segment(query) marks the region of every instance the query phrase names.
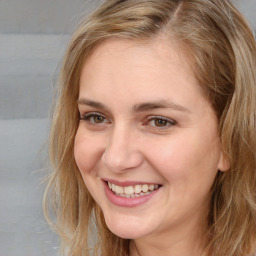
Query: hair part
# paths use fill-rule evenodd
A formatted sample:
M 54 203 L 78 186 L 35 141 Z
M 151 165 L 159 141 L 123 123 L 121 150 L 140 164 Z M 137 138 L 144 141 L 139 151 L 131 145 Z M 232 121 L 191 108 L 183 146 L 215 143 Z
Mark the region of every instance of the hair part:
M 188 57 L 191 62 L 194 73 L 206 98 L 211 102 L 219 121 L 220 142 L 223 153 L 230 165 L 230 170 L 226 172 L 219 172 L 213 185 L 208 227 L 208 239 L 206 243 L 206 255 L 215 255 L 236 256 L 253 255 L 256 247 L 255 243 L 256 239 L 256 200 L 255 196 L 256 178 L 255 172 L 256 168 L 256 119 L 255 115 L 256 97 L 256 46 L 254 37 L 246 21 L 229 0 L 108 0 L 78 26 L 72 38 L 63 61 L 58 83 L 57 100 L 53 117 L 49 149 L 49 153 L 53 171 L 46 190 L 44 200 L 45 215 L 61 238 L 63 252 L 70 256 L 92 255 L 99 255 L 101 251 L 107 256 L 129 256 L 129 241 L 115 236 L 106 226 L 102 211 L 90 195 L 82 179 L 74 158 L 74 140 L 79 121 L 77 103 L 81 70 L 86 60 L 97 46 L 110 38 L 121 38 L 135 40 L 152 40 L 161 35 L 178 42 L 181 48 L 189 49 Z M 97 227 L 96 242 L 90 241 L 90 234 Z M 56 217 L 56 222 L 51 221 L 49 212 L 53 212 Z

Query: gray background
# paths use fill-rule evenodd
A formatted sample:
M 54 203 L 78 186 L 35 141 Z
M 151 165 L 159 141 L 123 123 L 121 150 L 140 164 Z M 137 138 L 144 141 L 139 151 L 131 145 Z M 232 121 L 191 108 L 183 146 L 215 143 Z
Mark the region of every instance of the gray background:
M 48 116 L 53 88 L 58 71 L 59 62 L 72 32 L 81 17 L 93 9 L 102 1 L 70 0 L 0 0 L 0 146 L 0 256 L 49 256 L 57 255 L 58 243 L 56 236 L 50 231 L 44 220 L 41 207 L 42 194 L 44 185 L 39 185 L 46 173 L 45 166 L 45 151 L 44 144 L 46 143 L 49 126 Z M 235 0 L 238 6 L 248 19 L 256 31 L 256 0 Z

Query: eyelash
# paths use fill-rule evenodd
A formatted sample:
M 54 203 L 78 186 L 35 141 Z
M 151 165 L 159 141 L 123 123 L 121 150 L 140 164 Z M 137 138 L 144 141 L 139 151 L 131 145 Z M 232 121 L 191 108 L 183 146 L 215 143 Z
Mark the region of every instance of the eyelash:
M 83 120 L 87 122 L 91 125 L 101 125 L 107 123 L 110 123 L 110 121 L 108 121 L 106 122 L 107 118 L 102 114 L 98 112 L 88 112 L 80 117 L 80 120 Z M 151 116 L 147 118 L 147 122 L 145 124 L 158 121 L 163 121 L 166 123 L 162 126 L 158 126 L 154 124 L 150 126 L 156 127 L 160 129 L 164 129 L 168 128 L 177 124 L 176 121 L 173 120 L 162 116 Z M 98 122 L 100 123 L 95 122 L 95 120 L 91 120 L 91 118 L 95 118 L 98 117 L 103 118 L 103 122 Z
M 91 124 L 94 125 L 98 125 L 104 123 L 106 122 L 99 123 L 93 122 L 92 121 L 91 119 L 90 121 L 91 118 L 100 117 L 104 119 L 104 120 L 108 120 L 107 119 L 103 114 L 96 112 L 89 112 L 85 114 L 80 117 L 80 120 L 82 120 L 86 121 Z
M 160 120 L 161 121 L 167 122 L 165 123 L 169 125 L 159 126 L 154 125 L 152 126 L 160 128 L 162 129 L 170 127 L 176 125 L 176 121 L 173 120 L 162 116 L 151 116 L 147 118 L 149 119 L 148 120 L 149 122 L 153 121 L 155 122 Z

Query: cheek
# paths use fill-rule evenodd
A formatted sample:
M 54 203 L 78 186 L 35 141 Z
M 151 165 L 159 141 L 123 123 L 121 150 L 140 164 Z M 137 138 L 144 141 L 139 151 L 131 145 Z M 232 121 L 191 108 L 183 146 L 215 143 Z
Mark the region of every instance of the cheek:
M 208 139 L 206 137 L 203 139 L 196 135 L 192 136 L 192 132 L 189 136 L 178 136 L 162 144 L 162 146 L 151 147 L 152 149 L 150 157 L 155 160 L 154 162 L 154 169 L 163 177 L 165 192 L 168 196 L 166 198 L 165 205 L 170 206 L 166 214 L 166 218 L 169 218 L 170 220 L 176 216 L 187 216 L 188 213 L 207 212 L 210 196 L 211 188 L 217 173 L 218 159 L 218 148 L 214 140 Z M 175 216 L 170 213 L 175 212 Z
M 168 140 L 162 141 L 163 142 L 150 147 L 149 158 L 153 159 L 152 164 L 164 178 L 170 182 L 175 183 L 188 181 L 188 186 L 194 185 L 194 181 L 200 182 L 207 181 L 211 184 L 217 172 L 218 168 L 219 154 L 220 156 L 218 145 L 215 137 L 211 137 L 207 136 L 203 137 L 198 134 L 189 133 L 187 137 L 185 132 L 180 136 L 176 136 Z
M 94 171 L 98 163 L 101 158 L 103 151 L 103 147 L 100 138 L 96 138 L 92 136 L 87 135 L 86 133 L 82 132 L 82 129 L 78 129 L 75 139 L 74 146 L 74 154 L 75 160 L 80 171 L 82 175 L 85 175 L 90 173 Z
M 101 181 L 98 177 L 98 172 L 99 168 L 98 166 L 100 162 L 102 149 L 101 143 L 96 138 L 85 133 L 82 129 L 78 130 L 75 138 L 74 147 L 74 155 L 76 163 L 80 171 L 85 184 L 87 188 L 91 195 L 98 204 L 100 203 L 100 194 L 98 188 L 100 187 Z

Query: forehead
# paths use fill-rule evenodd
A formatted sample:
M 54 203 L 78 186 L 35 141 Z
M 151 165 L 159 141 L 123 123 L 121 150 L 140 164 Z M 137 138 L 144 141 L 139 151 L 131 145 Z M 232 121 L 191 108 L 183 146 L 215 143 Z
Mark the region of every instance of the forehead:
M 183 47 L 186 45 L 174 39 L 170 39 L 163 35 L 161 37 L 160 35 L 150 39 L 127 39 L 114 37 L 106 40 L 96 46 L 90 55 L 85 62 L 85 67 L 87 67 L 87 63 L 92 63 L 100 58 L 122 58 L 123 64 L 128 59 L 123 57 L 130 57 L 129 60 L 133 60 L 135 65 L 138 61 L 138 57 L 143 57 L 142 61 L 147 58 L 147 61 L 151 60 L 155 64 L 160 63 L 160 61 L 173 62 L 178 65 L 185 65 L 192 73 L 191 64 L 189 60 L 190 52 L 188 47 Z M 148 62 L 149 65 L 152 62 Z
M 167 39 L 167 36 L 159 36 L 152 39 L 144 40 L 136 40 L 117 38 L 108 39 L 97 46 L 86 60 L 82 70 L 81 79 L 85 76 L 88 78 L 95 74 L 95 69 L 101 75 L 110 75 L 111 74 L 116 75 L 124 73 L 129 69 L 129 76 L 136 78 L 137 82 L 143 73 L 143 71 L 147 72 L 151 71 L 153 73 L 147 74 L 154 76 L 158 72 L 160 77 L 164 72 L 171 73 L 174 77 L 177 70 L 184 71 L 182 75 L 191 79 L 195 80 L 195 78 L 189 56 L 190 56 L 189 50 L 181 45 L 181 43 L 174 40 Z M 169 70 L 166 70 L 168 66 Z M 96 77 L 100 79 L 100 76 Z
M 139 41 L 113 38 L 107 40 L 98 46 L 86 61 L 81 73 L 79 97 L 85 97 L 89 96 L 98 101 L 107 101 L 107 98 L 114 100 L 122 99 L 123 103 L 128 101 L 127 96 L 132 95 L 134 104 L 145 101 L 153 101 L 157 98 L 166 100 L 175 97 L 175 101 L 179 101 L 184 104 L 189 98 L 195 100 L 202 93 L 193 73 L 187 54 L 176 42 L 161 38 L 157 38 L 146 41 Z M 101 95 L 104 94 L 105 98 Z

